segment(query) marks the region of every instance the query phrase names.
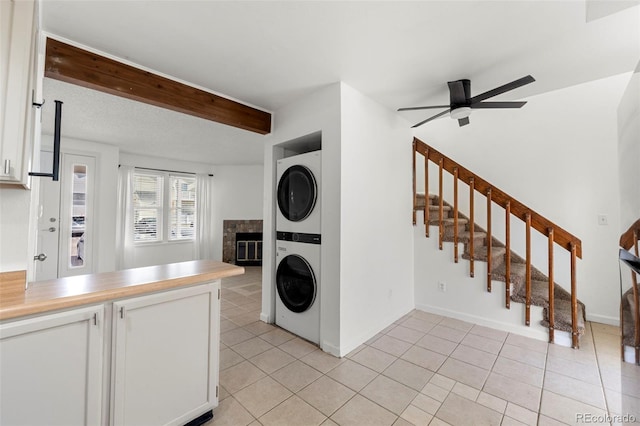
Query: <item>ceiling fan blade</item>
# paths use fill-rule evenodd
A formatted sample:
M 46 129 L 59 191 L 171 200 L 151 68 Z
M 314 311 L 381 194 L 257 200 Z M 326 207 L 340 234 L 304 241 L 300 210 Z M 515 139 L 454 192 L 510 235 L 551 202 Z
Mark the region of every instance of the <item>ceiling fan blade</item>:
M 517 101 L 513 102 L 480 102 L 469 106 L 473 109 L 482 109 L 505 108 L 520 108 L 526 104 L 526 101 Z
M 472 105 L 479 102 L 484 100 L 515 89 L 530 83 L 534 82 L 536 80 L 530 75 L 524 77 L 491 90 L 478 95 L 471 98 L 470 101 Z
M 415 128 L 420 126 L 428 122 L 438 118 L 448 113 L 449 113 L 450 110 L 448 109 L 440 113 L 414 125 L 412 128 Z
M 459 126 L 461 127 L 469 124 L 470 122 L 469 118 L 468 117 L 464 117 L 466 118 L 458 119 Z
M 448 82 L 448 85 L 450 93 L 450 101 L 451 105 L 463 105 L 467 103 L 467 99 L 465 95 L 464 85 L 463 80 L 457 80 L 459 81 Z
M 406 111 L 417 110 L 430 109 L 434 109 L 449 108 L 449 105 L 439 105 L 435 106 L 428 106 L 414 107 L 410 107 L 400 108 L 396 111 Z

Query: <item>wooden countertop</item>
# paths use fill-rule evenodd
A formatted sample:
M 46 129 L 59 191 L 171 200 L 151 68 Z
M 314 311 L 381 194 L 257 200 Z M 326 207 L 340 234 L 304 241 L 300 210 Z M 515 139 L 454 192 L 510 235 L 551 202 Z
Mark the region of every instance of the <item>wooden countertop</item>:
M 8 319 L 95 303 L 99 303 L 133 296 L 211 281 L 244 273 L 244 268 L 216 261 L 206 260 L 192 261 L 124 270 L 112 272 L 76 276 L 47 281 L 31 282 L 25 292 L 25 276 L 23 271 L 3 273 L 0 282 L 0 320 Z

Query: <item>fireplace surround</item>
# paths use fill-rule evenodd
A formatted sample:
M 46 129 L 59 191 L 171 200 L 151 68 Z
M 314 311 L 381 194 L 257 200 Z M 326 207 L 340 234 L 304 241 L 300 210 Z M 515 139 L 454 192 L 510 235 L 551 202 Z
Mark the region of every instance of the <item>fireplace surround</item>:
M 247 240 L 245 236 L 245 241 L 259 241 L 255 238 L 256 234 L 261 234 L 263 229 L 263 220 L 223 220 L 223 242 L 222 261 L 226 263 L 236 264 L 243 264 L 246 266 L 250 265 L 242 262 L 236 263 L 236 257 L 237 243 L 236 234 L 250 234 L 251 239 Z M 261 265 L 261 261 L 255 262 L 255 259 L 251 259 L 254 263 L 251 264 Z

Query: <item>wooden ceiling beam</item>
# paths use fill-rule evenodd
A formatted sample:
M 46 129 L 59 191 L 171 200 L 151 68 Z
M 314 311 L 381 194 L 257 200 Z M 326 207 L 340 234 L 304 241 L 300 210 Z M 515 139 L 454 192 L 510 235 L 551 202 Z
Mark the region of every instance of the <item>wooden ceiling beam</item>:
M 164 108 L 262 134 L 271 133 L 271 114 L 220 96 L 93 53 L 51 38 L 47 38 L 46 49 L 45 76 L 51 78 Z

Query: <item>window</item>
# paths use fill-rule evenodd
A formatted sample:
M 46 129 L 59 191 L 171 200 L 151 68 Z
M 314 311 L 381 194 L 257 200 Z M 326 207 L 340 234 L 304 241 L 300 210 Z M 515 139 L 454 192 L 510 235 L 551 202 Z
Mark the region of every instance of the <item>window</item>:
M 195 239 L 196 203 L 196 178 L 164 173 L 142 172 L 135 171 L 133 177 L 133 204 L 134 242 L 157 242 Z
M 169 225 L 170 231 L 169 240 L 178 240 L 193 239 L 195 235 L 195 219 L 196 181 L 194 178 L 190 178 L 179 176 L 170 176 L 170 194 Z

